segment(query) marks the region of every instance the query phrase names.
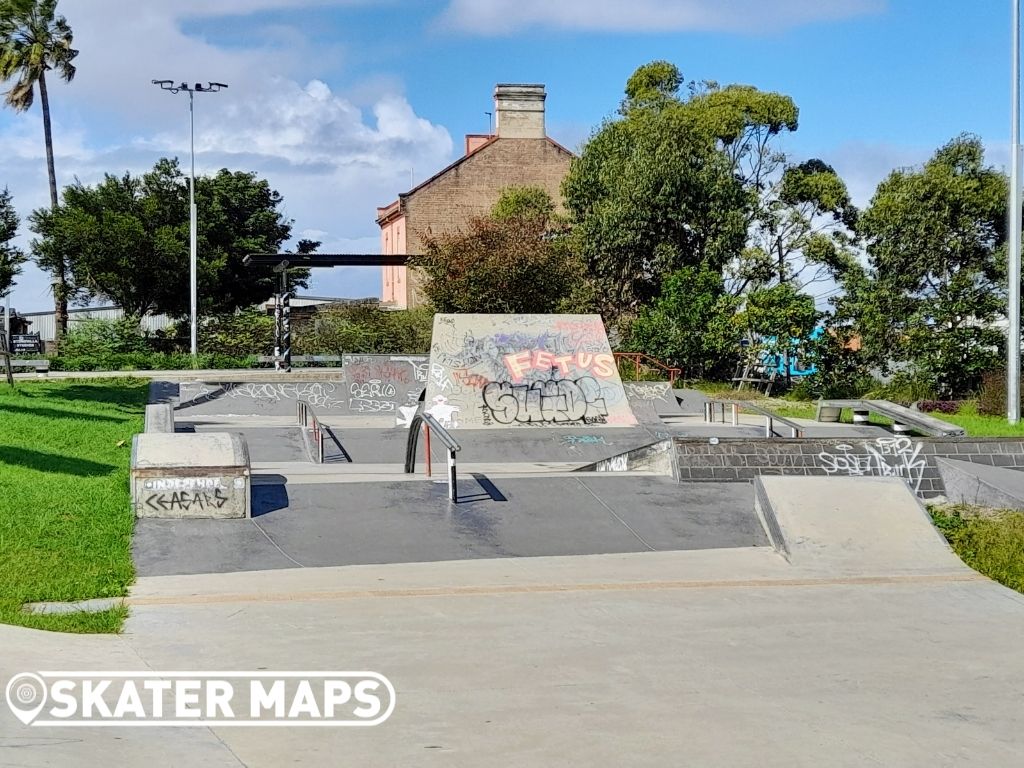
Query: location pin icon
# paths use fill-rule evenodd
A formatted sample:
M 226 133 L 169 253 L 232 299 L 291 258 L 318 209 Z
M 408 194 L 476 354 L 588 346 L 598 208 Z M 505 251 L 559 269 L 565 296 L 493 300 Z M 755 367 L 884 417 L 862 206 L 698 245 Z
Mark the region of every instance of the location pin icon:
M 41 677 L 33 673 L 22 673 L 14 676 L 8 683 L 5 694 L 6 701 L 13 714 L 24 724 L 28 725 L 34 720 L 47 702 L 47 685 Z

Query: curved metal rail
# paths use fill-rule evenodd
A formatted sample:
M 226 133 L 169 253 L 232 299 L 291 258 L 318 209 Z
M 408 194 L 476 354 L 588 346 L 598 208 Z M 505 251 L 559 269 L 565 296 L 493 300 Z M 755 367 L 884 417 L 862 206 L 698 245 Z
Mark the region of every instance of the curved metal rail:
M 454 503 L 458 501 L 457 486 L 456 453 L 461 450 L 461 446 L 441 424 L 430 414 L 419 410 L 414 417 L 410 426 L 410 433 L 407 443 L 405 466 L 405 474 L 414 474 L 419 435 L 422 430 L 426 435 L 426 456 L 427 476 L 430 476 L 430 454 L 431 434 L 434 433 L 446 448 L 449 492 L 449 500 Z

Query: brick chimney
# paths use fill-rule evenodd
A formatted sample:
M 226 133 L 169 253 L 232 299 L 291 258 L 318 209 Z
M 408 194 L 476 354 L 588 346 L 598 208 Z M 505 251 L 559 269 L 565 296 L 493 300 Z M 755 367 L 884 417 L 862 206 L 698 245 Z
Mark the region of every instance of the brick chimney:
M 496 126 L 496 134 L 501 138 L 527 138 L 540 139 L 545 138 L 545 86 L 541 84 L 498 84 L 494 90 Z

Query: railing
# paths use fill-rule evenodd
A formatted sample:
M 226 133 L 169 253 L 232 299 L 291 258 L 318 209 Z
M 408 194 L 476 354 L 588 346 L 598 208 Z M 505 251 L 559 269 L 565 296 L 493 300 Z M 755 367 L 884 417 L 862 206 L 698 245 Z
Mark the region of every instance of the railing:
M 461 446 L 451 435 L 431 414 L 419 411 L 414 417 L 410 426 L 410 433 L 407 443 L 407 450 L 405 464 L 405 474 L 411 474 L 415 472 L 415 462 L 419 435 L 422 430 L 426 433 L 425 453 L 426 475 L 431 477 L 431 460 L 430 455 L 431 435 L 433 431 L 445 446 L 447 451 L 448 486 L 449 498 L 452 503 L 457 503 L 458 499 L 457 485 L 456 454 L 461 450 Z
M 297 401 L 298 425 L 302 428 L 311 430 L 316 451 L 316 461 L 320 464 L 324 463 L 324 429 L 308 404 L 302 401 Z
M 722 424 L 726 422 L 726 411 L 727 405 L 731 411 L 731 422 L 733 426 L 739 426 L 739 409 L 744 408 L 765 416 L 765 437 L 770 438 L 776 436 L 774 426 L 776 421 L 789 427 L 793 438 L 803 438 L 803 428 L 797 423 L 752 403 L 729 400 L 720 400 L 716 399 L 705 402 L 704 407 L 704 421 L 712 424 L 715 420 L 715 407 L 719 406 Z
M 635 370 L 635 381 L 640 379 L 641 366 L 660 369 L 666 373 L 673 388 L 677 378 L 682 378 L 682 369 L 675 367 L 671 367 L 656 359 L 644 353 L 630 352 L 615 352 L 614 356 L 617 362 L 623 360 L 627 360 L 633 363 Z
M 342 360 L 342 355 L 292 355 L 290 358 L 292 363 L 336 363 L 341 366 Z M 271 355 L 259 355 L 256 361 L 260 364 L 264 364 L 273 363 L 281 358 Z

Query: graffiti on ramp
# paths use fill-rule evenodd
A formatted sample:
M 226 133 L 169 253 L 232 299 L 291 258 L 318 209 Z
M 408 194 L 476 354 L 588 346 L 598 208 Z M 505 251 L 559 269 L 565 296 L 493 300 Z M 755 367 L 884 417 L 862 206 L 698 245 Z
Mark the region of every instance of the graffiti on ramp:
M 479 428 L 537 426 L 633 426 L 637 423 L 626 396 L 600 315 L 526 315 L 440 314 L 435 316 L 427 383 L 426 410 L 445 425 L 454 428 Z

